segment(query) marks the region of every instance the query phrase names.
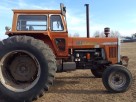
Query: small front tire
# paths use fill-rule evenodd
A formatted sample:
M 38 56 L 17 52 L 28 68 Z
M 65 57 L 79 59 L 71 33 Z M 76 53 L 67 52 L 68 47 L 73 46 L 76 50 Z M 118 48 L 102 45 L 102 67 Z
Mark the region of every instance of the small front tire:
M 105 67 L 102 65 L 98 65 L 94 66 L 94 69 L 91 69 L 92 74 L 97 78 L 102 78 L 103 73 L 106 68 L 107 67 Z
M 118 93 L 127 91 L 130 87 L 132 83 L 132 76 L 129 70 L 123 66 L 119 65 L 111 65 L 113 66 L 109 66 L 109 68 L 105 69 L 104 74 L 103 72 L 102 80 L 104 85 L 107 90 L 114 93 Z

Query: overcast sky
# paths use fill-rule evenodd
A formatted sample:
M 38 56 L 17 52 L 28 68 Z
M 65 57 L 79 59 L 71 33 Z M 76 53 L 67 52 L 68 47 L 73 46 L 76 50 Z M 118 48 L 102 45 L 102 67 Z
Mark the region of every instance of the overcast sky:
M 112 29 L 110 30 L 115 30 L 119 31 L 121 35 L 127 36 L 131 36 L 134 33 L 136 33 L 136 0 L 0 0 L 0 35 L 1 33 L 0 39 L 6 38 L 8 36 L 5 36 L 5 26 L 12 26 L 12 9 L 60 9 L 60 3 L 64 3 L 67 8 L 67 19 L 69 34 L 79 33 L 81 37 L 82 36 L 85 37 L 86 35 L 86 23 L 85 12 L 85 8 L 84 4 L 86 3 L 90 4 L 90 35 L 93 36 L 93 33 L 98 30 L 103 31 L 104 26 L 105 27 L 109 27 Z

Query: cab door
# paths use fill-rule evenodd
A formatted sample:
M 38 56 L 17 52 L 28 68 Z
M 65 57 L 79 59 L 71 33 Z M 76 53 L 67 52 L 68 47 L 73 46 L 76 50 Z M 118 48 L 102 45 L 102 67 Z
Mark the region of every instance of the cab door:
M 57 57 L 67 57 L 68 55 L 68 41 L 67 43 L 68 39 L 68 34 L 65 21 L 64 18 L 65 17 L 60 14 L 52 14 L 50 15 L 49 16 L 49 20 L 50 18 L 49 23 L 49 27 L 50 35 L 52 39 L 53 44 L 55 49 L 55 54 L 56 52 Z

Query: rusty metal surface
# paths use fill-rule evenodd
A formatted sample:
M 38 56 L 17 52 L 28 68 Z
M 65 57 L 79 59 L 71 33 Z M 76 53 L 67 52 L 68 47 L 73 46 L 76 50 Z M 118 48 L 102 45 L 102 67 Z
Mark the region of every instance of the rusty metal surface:
M 15 80 L 23 82 L 21 81 L 32 81 L 36 78 L 33 77 L 35 76 L 37 72 L 37 68 L 34 61 L 32 60 L 33 59 L 27 56 L 19 56 L 15 58 L 12 62 L 10 66 L 10 69 L 11 73 Z

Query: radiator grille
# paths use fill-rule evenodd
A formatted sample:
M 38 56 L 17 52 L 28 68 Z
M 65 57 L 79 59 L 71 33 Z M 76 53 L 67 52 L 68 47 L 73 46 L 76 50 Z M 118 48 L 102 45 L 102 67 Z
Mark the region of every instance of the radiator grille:
M 115 47 L 109 47 L 109 57 L 112 58 L 116 58 L 117 56 L 117 48 Z

